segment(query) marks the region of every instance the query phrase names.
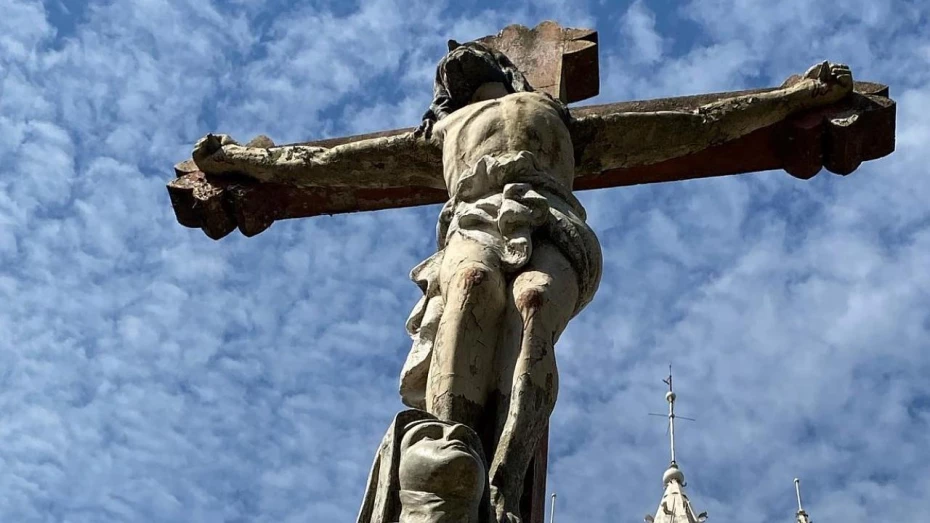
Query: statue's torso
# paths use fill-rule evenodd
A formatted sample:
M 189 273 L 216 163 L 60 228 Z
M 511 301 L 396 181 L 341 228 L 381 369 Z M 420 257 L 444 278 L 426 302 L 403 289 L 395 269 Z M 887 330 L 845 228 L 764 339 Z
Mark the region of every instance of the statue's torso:
M 471 104 L 456 111 L 436 124 L 434 131 L 443 141 L 443 161 L 446 186 L 452 188 L 457 187 L 458 177 L 474 165 L 482 157 L 525 151 L 534 155 L 540 168 L 551 175 L 556 182 L 570 190 L 574 174 L 574 157 L 569 131 L 562 118 L 558 104 L 545 95 L 537 93 L 515 93 L 503 97 Z

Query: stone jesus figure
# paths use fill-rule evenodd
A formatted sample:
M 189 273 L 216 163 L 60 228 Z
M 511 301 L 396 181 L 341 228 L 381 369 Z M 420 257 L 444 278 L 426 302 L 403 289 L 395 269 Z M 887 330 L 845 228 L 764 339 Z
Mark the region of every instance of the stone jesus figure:
M 534 90 L 506 57 L 477 43 L 459 45 L 450 41 L 450 51 L 438 65 L 434 102 L 415 136 L 442 147 L 443 176 L 417 182 L 448 189 L 449 198 L 438 220 L 438 252 L 412 270 L 412 277 L 425 293 L 406 324 L 415 342 L 401 375 L 401 395 L 406 405 L 425 410 L 440 420 L 465 424 L 481 435 L 488 457 L 492 513 L 498 522 L 519 521 L 519 503 L 527 468 L 557 399 L 558 383 L 554 346 L 567 324 L 594 296 L 602 271 L 601 249 L 593 232 L 585 223 L 585 212 L 572 192 L 575 169 L 570 116 L 563 103 Z M 848 67 L 823 62 L 791 85 L 771 92 L 722 100 L 690 112 L 623 113 L 602 123 L 624 129 L 601 162 L 616 168 L 627 162 L 654 163 L 719 144 L 781 121 L 793 112 L 835 102 L 852 90 L 852 78 Z M 383 176 L 373 179 L 359 167 L 385 142 L 380 138 L 328 148 L 295 145 L 269 148 L 241 147 L 224 135 L 208 135 L 195 146 L 193 161 L 207 175 L 242 174 L 261 180 L 320 185 L 391 186 Z

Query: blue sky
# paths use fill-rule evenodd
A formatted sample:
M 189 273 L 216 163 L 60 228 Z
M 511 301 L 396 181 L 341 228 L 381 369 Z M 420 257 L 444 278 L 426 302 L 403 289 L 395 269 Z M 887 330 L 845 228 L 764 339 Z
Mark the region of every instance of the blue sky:
M 419 291 L 405 276 L 431 250 L 437 207 L 283 222 L 251 240 L 235 234 L 217 243 L 175 222 L 164 186 L 197 137 L 215 130 L 245 139 L 264 132 L 279 143 L 414 125 L 430 101 L 432 70 L 448 38 L 471 40 L 516 22 L 532 25 L 546 18 L 601 31 L 602 102 L 772 85 L 822 59 L 850 63 L 857 78 L 888 83 L 898 104 L 897 152 L 844 178 L 825 173 L 805 183 L 778 172 L 581 194 L 605 251 L 605 276 L 596 300 L 573 322 L 557 347 L 562 387 L 553 422 L 550 487 L 558 492 L 560 521 L 637 521 L 658 504 L 667 454 L 663 423 L 647 414 L 665 409 L 661 379 L 674 361 L 682 414 L 699 419 L 679 429 L 679 456 L 695 506 L 720 521 L 792 522 L 794 476 L 802 477 L 808 508 L 817 522 L 910 521 L 929 493 L 927 435 L 930 425 L 930 181 L 929 177 L 930 7 L 921 1 L 696 0 L 682 3 L 522 1 L 463 7 L 445 1 L 389 0 L 330 2 L 143 0 L 88 2 L 0 0 L 0 303 L 0 520 L 83 522 L 353 521 L 375 448 L 399 404 L 396 381 L 409 343 L 402 325 Z

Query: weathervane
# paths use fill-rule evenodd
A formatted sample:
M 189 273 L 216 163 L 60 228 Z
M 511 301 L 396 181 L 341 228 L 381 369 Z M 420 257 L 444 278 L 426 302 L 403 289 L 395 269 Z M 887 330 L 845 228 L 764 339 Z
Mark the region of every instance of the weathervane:
M 670 438 L 670 452 L 672 465 L 677 465 L 675 447 L 675 418 L 691 421 L 696 421 L 695 419 L 682 416 L 676 416 L 674 409 L 677 395 L 674 391 L 673 385 L 672 366 L 673 365 L 669 364 L 669 373 L 668 378 L 662 380 L 668 387 L 668 391 L 665 396 L 669 406 L 668 414 L 649 413 L 653 416 L 660 416 L 668 418 L 667 432 Z

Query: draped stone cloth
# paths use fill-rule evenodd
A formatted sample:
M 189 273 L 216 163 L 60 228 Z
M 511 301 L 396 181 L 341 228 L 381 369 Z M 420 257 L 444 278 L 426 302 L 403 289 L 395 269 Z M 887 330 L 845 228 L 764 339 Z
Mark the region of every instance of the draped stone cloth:
M 481 158 L 466 172 L 459 177 L 450 198 L 441 211 L 437 227 L 438 251 L 411 270 L 411 279 L 423 290 L 423 295 L 409 316 L 406 327 L 413 340 L 412 347 L 401 373 L 400 391 L 403 402 L 413 408 L 425 409 L 425 390 L 435 337 L 443 309 L 439 276 L 446 245 L 453 235 L 459 234 L 490 247 L 499 258 L 501 268 L 510 277 L 515 275 L 531 260 L 534 238 L 544 238 L 558 248 L 570 262 L 578 278 L 579 295 L 575 308 L 575 315 L 593 299 L 602 271 L 602 257 L 599 243 L 594 233 L 585 222 L 585 211 L 570 189 L 539 167 L 536 157 L 531 152 L 522 151 Z

